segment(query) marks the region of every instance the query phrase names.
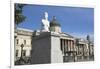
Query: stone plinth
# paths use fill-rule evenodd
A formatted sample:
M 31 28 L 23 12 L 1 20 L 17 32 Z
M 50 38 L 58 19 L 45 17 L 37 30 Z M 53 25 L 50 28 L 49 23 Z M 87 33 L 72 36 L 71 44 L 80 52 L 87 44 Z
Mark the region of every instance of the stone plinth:
M 62 53 L 60 47 L 60 38 L 59 34 L 57 34 L 50 32 L 45 32 L 41 33 L 41 34 L 37 36 L 32 38 L 32 61 L 31 59 L 32 64 L 37 64 L 52 63 L 60 63 L 58 62 L 62 63 L 63 62 L 63 58 Z

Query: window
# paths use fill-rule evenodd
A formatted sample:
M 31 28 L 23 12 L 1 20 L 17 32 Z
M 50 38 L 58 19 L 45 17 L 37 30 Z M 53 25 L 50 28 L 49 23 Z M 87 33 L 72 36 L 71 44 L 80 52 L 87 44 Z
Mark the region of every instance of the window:
M 17 44 L 19 44 L 19 40 L 17 38 L 16 42 L 17 40 Z
M 16 57 L 18 57 L 18 50 L 16 50 Z
M 26 50 L 23 50 L 23 56 L 26 56 Z
M 32 50 L 30 50 L 30 55 L 32 55 Z
M 26 44 L 26 40 L 24 40 L 24 44 Z

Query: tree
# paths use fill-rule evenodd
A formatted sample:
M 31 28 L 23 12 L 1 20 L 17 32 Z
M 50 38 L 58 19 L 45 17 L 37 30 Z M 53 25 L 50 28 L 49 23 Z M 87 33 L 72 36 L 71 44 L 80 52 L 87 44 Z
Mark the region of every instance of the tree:
M 14 9 L 15 15 L 14 14 L 15 19 L 16 20 L 14 20 L 16 25 L 17 25 L 24 21 L 26 18 L 23 14 L 22 11 L 23 13 L 23 6 L 24 8 L 25 4 L 15 4 L 15 9 L 14 7 L 15 11 Z

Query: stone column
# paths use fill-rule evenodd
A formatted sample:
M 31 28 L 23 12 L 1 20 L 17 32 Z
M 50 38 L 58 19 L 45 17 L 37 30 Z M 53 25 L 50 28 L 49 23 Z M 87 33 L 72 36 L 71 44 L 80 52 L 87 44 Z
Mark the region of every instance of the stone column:
M 71 52 L 71 41 L 69 39 L 69 44 L 70 50 Z
M 71 52 L 72 50 L 72 39 L 70 42 Z
M 68 39 L 67 41 L 67 52 L 68 50 Z
M 68 51 L 70 51 L 69 40 L 68 41 Z
M 72 47 L 74 52 L 75 50 L 73 49 L 75 49 L 74 45 L 74 41 L 72 41 Z
M 62 50 L 64 56 L 64 40 L 62 40 Z
M 66 51 L 68 52 L 68 47 L 69 49 L 68 44 L 68 40 L 66 40 Z M 68 54 L 67 52 L 67 57 L 68 55 Z
M 82 46 L 82 60 L 84 60 L 84 43 Z
M 71 51 L 73 51 L 73 47 L 72 40 L 70 40 L 70 43 Z M 73 53 L 71 53 L 71 56 L 73 56 Z
M 65 53 L 67 50 L 67 44 L 65 39 Z
M 67 51 L 69 51 L 68 39 L 67 42 Z

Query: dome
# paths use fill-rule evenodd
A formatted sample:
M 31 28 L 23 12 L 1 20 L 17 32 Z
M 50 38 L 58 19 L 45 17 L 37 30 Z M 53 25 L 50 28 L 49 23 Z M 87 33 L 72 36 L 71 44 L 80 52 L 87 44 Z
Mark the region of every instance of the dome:
M 61 31 L 61 25 L 56 21 L 56 17 L 54 15 L 53 18 L 51 22 L 50 23 L 50 31 L 60 33 Z
M 50 27 L 53 26 L 62 26 L 56 21 L 56 17 L 54 15 L 53 18 L 51 22 L 50 23 Z

